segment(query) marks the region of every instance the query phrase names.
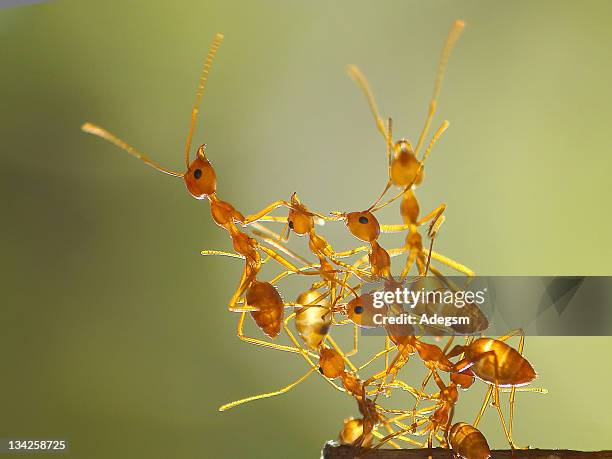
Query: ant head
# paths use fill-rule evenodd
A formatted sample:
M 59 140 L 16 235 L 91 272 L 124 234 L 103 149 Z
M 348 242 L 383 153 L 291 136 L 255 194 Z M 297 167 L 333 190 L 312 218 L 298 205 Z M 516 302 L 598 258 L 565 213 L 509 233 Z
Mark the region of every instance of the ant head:
M 418 185 L 422 182 L 424 173 L 420 162 L 417 158 L 409 141 L 401 138 L 393 147 L 393 157 L 391 165 L 391 178 L 395 186 L 404 187 L 413 184 Z
M 393 147 L 394 156 L 396 157 L 400 155 L 401 154 L 410 154 L 414 156 L 415 156 L 415 154 L 412 146 L 410 142 L 406 139 L 401 139 L 396 142 L 395 143 Z
M 371 242 L 376 241 L 380 234 L 380 224 L 371 211 L 361 211 L 359 212 L 352 212 L 345 215 L 346 224 L 350 232 L 359 239 L 365 242 Z
M 292 206 L 289 211 L 287 220 L 289 228 L 299 235 L 304 235 L 310 232 L 314 227 L 314 217 L 301 202 L 294 192 L 291 197 L 291 204 Z
M 321 348 L 319 352 L 320 357 L 319 360 L 319 371 L 326 377 L 332 379 L 339 377 L 344 373 L 345 369 L 344 361 L 338 352 L 330 348 Z
M 347 318 L 360 327 L 365 328 L 374 328 L 378 326 L 373 317 L 378 314 L 387 312 L 383 309 L 378 308 L 374 306 L 374 299 L 371 293 L 365 293 L 358 297 L 351 300 L 346 306 Z
M 201 145 L 198 150 L 195 159 L 189 165 L 187 171 L 183 176 L 187 189 L 192 196 L 197 199 L 204 199 L 216 192 L 216 174 L 212 166 L 206 157 L 205 152 L 206 145 Z

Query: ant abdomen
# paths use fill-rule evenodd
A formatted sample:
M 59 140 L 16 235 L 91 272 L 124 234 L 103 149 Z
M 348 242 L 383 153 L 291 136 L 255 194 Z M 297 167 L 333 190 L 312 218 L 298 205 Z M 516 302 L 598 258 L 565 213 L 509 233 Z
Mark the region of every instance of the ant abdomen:
M 352 445 L 360 438 L 364 437 L 364 424 L 363 419 L 348 418 L 344 420 L 343 427 L 339 435 L 339 439 L 342 444 Z M 363 440 L 361 446 L 366 447 L 371 445 L 373 438 L 372 434 L 368 433 Z
M 320 372 L 327 378 L 334 379 L 344 374 L 345 368 L 344 360 L 340 354 L 331 348 L 320 348 L 319 368 Z
M 280 333 L 284 311 L 284 303 L 280 295 L 274 286 L 268 282 L 253 281 L 246 294 L 246 302 L 247 306 L 258 308 L 259 310 L 250 312 L 257 325 L 266 335 L 272 338 L 276 337 Z
M 502 341 L 490 338 L 479 338 L 465 348 L 465 358 L 474 364 L 469 368 L 477 377 L 490 384 L 494 384 L 503 387 L 524 385 L 534 380 L 538 376 L 530 363 L 516 350 Z
M 464 422 L 459 422 L 452 426 L 449 433 L 449 442 L 454 452 L 460 457 L 475 459 L 486 459 L 491 457 L 489 446 L 483 434 L 476 428 Z

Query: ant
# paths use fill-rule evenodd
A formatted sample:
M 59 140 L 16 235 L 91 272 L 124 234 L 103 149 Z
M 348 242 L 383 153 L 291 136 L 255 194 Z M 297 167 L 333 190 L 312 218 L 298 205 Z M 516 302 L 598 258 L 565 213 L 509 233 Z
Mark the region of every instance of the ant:
M 490 449 L 486 439 L 482 433 L 475 427 L 464 422 L 460 422 L 453 425 L 448 432 L 447 440 L 456 456 L 463 458 L 476 459 L 487 459 L 491 457 Z
M 164 167 L 108 131 L 91 123 L 85 123 L 82 127 L 83 131 L 97 136 L 112 143 L 157 170 L 170 176 L 182 178 L 190 195 L 199 200 L 209 200 L 212 219 L 217 225 L 227 230 L 236 254 L 217 251 L 202 251 L 206 255 L 223 255 L 245 259 L 245 266 L 239 284 L 228 305 L 229 311 L 242 312 L 237 333 L 240 339 L 255 344 L 291 352 L 301 352 L 296 348 L 276 344 L 244 336 L 243 325 L 246 312 L 250 312 L 257 324 L 265 334 L 272 338 L 278 335 L 283 317 L 284 304 L 275 288 L 269 283 L 257 281 L 256 277 L 263 263 L 268 259 L 273 259 L 290 271 L 299 272 L 298 268 L 281 256 L 277 252 L 258 243 L 255 239 L 238 229 L 236 222 L 245 226 L 258 219 L 252 216 L 246 217 L 231 204 L 217 197 L 217 180 L 216 173 L 205 152 L 206 146 L 202 144 L 197 150 L 195 159 L 190 161 L 191 143 L 199 109 L 206 85 L 211 64 L 224 36 L 218 33 L 214 38 L 203 67 L 192 110 L 185 150 L 185 158 L 186 172 L 180 173 Z M 238 306 L 240 298 L 246 292 L 245 303 L 243 307 Z M 267 255 L 266 260 L 262 260 L 259 250 Z
M 532 388 L 532 389 L 521 388 L 536 379 L 537 374 L 527 359 L 523 357 L 524 341 L 524 331 L 518 328 L 499 338 L 478 338 L 466 345 L 456 345 L 446 356 L 450 358 L 461 355 L 464 357 L 455 365 L 455 371 L 462 373 L 467 372 L 489 385 L 482 407 L 473 425 L 476 428 L 492 395 L 494 399 L 493 403 L 498 412 L 505 435 L 511 448 L 515 449 L 512 435 L 515 395 L 517 390 L 545 393 L 545 389 Z M 509 420 L 507 428 L 500 402 L 500 388 L 510 388 L 510 397 L 509 402 L 510 408 Z M 504 342 L 515 335 L 520 335 L 518 351 Z
M 417 155 L 428 132 L 437 107 L 437 101 L 449 56 L 465 24 L 462 20 L 457 20 L 451 29 L 441 55 L 434 90 L 425 124 L 414 150 L 408 139 L 401 139 L 393 143 L 391 122 L 386 128 L 378 112 L 378 108 L 366 78 L 355 65 L 348 66 L 348 72 L 363 92 L 366 98 L 378 129 L 383 136 L 387 145 L 388 171 L 388 181 L 380 198 L 394 185 L 401 188 L 401 193 L 390 200 L 392 201 L 403 195 L 400 211 L 404 221 L 404 225 L 387 225 L 382 231 L 393 232 L 408 230 L 403 250 L 409 254 L 401 276 L 406 276 L 415 262 L 421 275 L 429 269 L 437 275 L 438 271 L 433 267 L 429 267 L 429 259 L 432 258 L 468 276 L 475 275 L 470 269 L 452 260 L 433 251 L 431 247 L 428 251 L 424 249 L 418 227 L 430 221 L 428 237 L 433 238 L 444 220 L 443 214 L 446 208 L 444 203 L 419 220 L 420 208 L 413 189 L 422 183 L 424 175 L 424 163 L 429 153 L 429 148 L 419 160 Z M 434 136 L 430 147 L 450 124 L 445 120 Z

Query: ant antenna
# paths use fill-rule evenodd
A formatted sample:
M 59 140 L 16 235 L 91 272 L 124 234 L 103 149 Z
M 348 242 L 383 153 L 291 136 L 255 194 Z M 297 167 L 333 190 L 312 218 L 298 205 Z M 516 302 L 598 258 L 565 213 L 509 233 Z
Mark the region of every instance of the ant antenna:
M 388 131 L 389 135 L 387 138 L 387 145 L 388 167 L 388 174 L 389 178 L 385 187 L 383 191 L 377 199 L 366 211 L 370 211 L 376 207 L 390 188 L 392 184 L 391 178 L 392 150 L 392 120 L 391 116 L 388 120 Z
M 439 61 L 438 70 L 432 98 L 430 104 L 429 111 L 423 131 L 422 131 L 415 149 L 415 154 L 418 152 L 426 136 L 436 110 L 437 101 L 444 76 L 449 57 L 456 42 L 465 26 L 465 22 L 461 20 L 456 20 L 448 34 L 447 40 L 442 51 Z
M 194 129 L 201 101 L 203 95 L 212 61 L 224 37 L 221 33 L 217 33 L 209 49 L 209 51 L 203 67 L 202 73 L 200 78 L 195 100 L 191 114 L 191 119 L 186 143 L 185 156 L 185 162 L 187 167 L 189 167 L 189 160 L 191 143 Z
M 353 65 L 349 65 L 347 68 L 347 72 L 351 78 L 355 81 L 364 94 L 376 123 L 377 127 L 387 142 L 389 142 L 390 136 L 387 132 L 383 121 L 379 114 L 376 102 L 366 79 L 357 66 Z
M 389 178 L 391 175 L 392 153 L 393 147 L 392 140 L 393 122 L 391 117 L 389 117 L 388 122 L 388 127 L 387 148 L 387 152 L 389 168 Z
M 183 174 L 165 168 L 152 160 L 144 154 L 120 139 L 116 136 L 108 131 L 98 126 L 91 123 L 86 123 L 81 126 L 82 131 L 99 137 L 106 140 L 124 150 L 133 156 L 141 160 L 158 171 L 172 176 L 183 177 Z
M 429 270 L 434 243 L 434 241 L 442 224 L 444 223 L 445 219 L 444 215 L 442 215 L 442 211 L 440 211 L 433 220 L 429 228 L 429 234 L 431 238 L 429 248 L 429 253 L 427 259 L 426 267 L 425 271 L 424 276 L 427 276 Z
M 421 164 L 419 168 L 418 173 L 420 173 L 428 156 L 434 145 L 439 138 L 443 133 L 449 126 L 449 121 L 445 120 L 432 137 L 432 138 L 425 152 L 421 161 Z

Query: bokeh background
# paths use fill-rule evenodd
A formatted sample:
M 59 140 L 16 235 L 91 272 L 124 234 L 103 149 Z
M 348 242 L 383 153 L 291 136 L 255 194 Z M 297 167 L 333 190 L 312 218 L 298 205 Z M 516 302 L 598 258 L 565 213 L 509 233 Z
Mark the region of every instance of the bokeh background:
M 296 190 L 310 206 L 323 212 L 367 207 L 385 181 L 384 148 L 360 93 L 344 72 L 347 63 L 359 64 L 370 80 L 384 115 L 393 115 L 396 133 L 415 139 L 425 116 L 440 49 L 453 19 L 462 18 L 469 24 L 452 57 L 434 125 L 447 118 L 452 124 L 429 159 L 426 183 L 418 192 L 425 210 L 446 201 L 449 212 L 436 248 L 486 275 L 609 275 L 611 215 L 609 211 L 611 160 L 609 143 L 612 65 L 608 55 L 612 41 L 611 2 L 356 1 L 58 1 L 0 11 L 0 135 L 2 212 L 0 437 L 66 437 L 71 443 L 70 456 L 81 458 L 236 457 L 315 458 L 325 440 L 335 438 L 344 417 L 357 414 L 356 404 L 314 377 L 288 394 L 218 414 L 221 403 L 286 385 L 307 370 L 300 357 L 245 345 L 234 336 L 237 317 L 224 308 L 240 274 L 241 261 L 199 256 L 201 248 L 231 249 L 228 236 L 211 222 L 207 206 L 188 197 L 181 183 L 148 168 L 111 145 L 79 131 L 84 120 L 102 124 L 170 168 L 180 168 L 190 109 L 202 61 L 215 31 L 227 35 L 212 70 L 194 142 L 205 142 L 219 177 L 219 194 L 247 213 Z M 609 354 L 612 338 L 528 338 L 525 352 L 540 374 L 537 385 L 550 389 L 549 395 L 519 394 L 515 430 L 516 442 L 535 446 L 583 449 L 611 448 L 612 408 L 606 389 L 612 376 Z M 481 426 L 493 447 L 506 446 L 492 409 Z M 481 386 L 465 395 L 465 412 L 473 413 L 485 389 Z M 340 249 L 355 245 L 342 229 L 326 228 Z M 366 351 L 380 345 L 363 339 Z M 400 220 L 392 211 L 385 221 Z

